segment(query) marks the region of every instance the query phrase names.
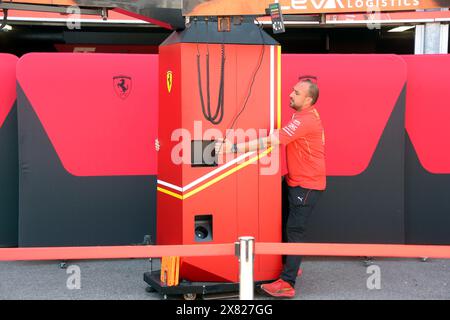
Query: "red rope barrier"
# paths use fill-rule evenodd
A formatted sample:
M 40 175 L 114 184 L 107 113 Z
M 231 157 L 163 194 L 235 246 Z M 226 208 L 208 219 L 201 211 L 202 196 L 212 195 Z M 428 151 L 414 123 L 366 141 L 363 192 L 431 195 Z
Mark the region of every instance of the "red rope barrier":
M 226 256 L 235 255 L 235 243 L 228 244 L 175 245 L 139 246 L 68 247 L 30 248 L 0 248 L 0 261 L 55 260 L 75 260 L 108 259 L 149 258 L 159 258 L 165 256 L 193 257 L 198 256 Z M 414 258 L 424 257 L 450 259 L 450 245 L 400 245 L 378 244 L 339 244 L 317 243 L 255 243 L 255 255 L 292 255 L 315 256 L 356 256 Z
M 139 258 L 157 258 L 165 256 L 226 256 L 235 254 L 234 244 L 206 244 L 204 245 L 178 245 L 144 246 L 113 246 L 91 247 L 58 247 L 36 248 L 10 248 L 0 249 L 0 261 L 15 261 L 38 260 L 78 260 L 101 259 L 116 259 Z
M 409 258 L 419 258 L 421 257 L 450 259 L 450 245 L 401 245 L 379 244 L 345 244 L 311 243 L 255 243 L 255 254 L 276 255 L 293 255 L 316 256 L 333 256 L 386 257 Z

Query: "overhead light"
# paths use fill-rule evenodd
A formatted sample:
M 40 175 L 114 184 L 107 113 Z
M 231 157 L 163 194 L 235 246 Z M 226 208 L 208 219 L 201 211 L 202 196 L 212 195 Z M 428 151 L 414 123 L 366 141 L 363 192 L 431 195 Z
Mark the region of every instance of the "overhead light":
M 398 27 L 388 30 L 388 32 L 403 32 L 410 29 L 415 28 L 415 26 L 402 26 Z
M 12 30 L 12 26 L 11 26 L 7 24 L 8 25 L 6 25 L 0 30 L 3 31 L 11 31 Z

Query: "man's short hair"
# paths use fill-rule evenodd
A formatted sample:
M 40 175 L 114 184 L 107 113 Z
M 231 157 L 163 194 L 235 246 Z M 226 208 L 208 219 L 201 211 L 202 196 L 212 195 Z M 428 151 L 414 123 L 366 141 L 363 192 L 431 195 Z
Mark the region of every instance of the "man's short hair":
M 317 83 L 317 78 L 313 76 L 303 76 L 299 77 L 299 79 L 300 82 L 304 82 L 309 84 L 309 90 L 308 88 L 309 95 L 312 99 L 312 105 L 314 105 L 317 101 L 319 97 L 319 89 Z

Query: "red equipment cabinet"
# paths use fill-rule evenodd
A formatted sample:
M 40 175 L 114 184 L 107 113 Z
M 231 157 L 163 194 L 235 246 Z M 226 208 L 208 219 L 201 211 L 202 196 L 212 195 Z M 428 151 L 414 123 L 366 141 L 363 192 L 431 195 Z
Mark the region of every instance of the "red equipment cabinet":
M 278 149 L 228 155 L 225 161 L 216 166 L 198 167 L 191 166 L 191 141 L 219 139 L 230 128 L 241 129 L 249 134 L 247 140 L 257 138 L 250 133 L 259 134 L 259 129 L 265 129 L 265 135 L 278 127 L 281 116 L 279 98 L 280 46 L 266 39 L 261 44 L 205 43 L 189 43 L 176 32 L 160 47 L 159 68 L 160 105 L 159 112 L 159 138 L 160 142 L 157 207 L 157 244 L 170 244 L 228 243 L 237 241 L 239 236 L 253 236 L 259 242 L 281 242 L 281 182 Z M 238 261 L 236 257 L 183 258 L 179 278 L 191 281 L 238 282 Z M 220 124 L 213 124 L 204 117 L 200 100 L 197 59 L 199 53 L 203 95 L 206 100 L 206 54 L 209 50 L 210 86 L 212 115 L 217 107 L 223 49 L 225 54 L 224 81 L 224 115 Z M 281 267 L 281 256 L 262 256 L 255 259 L 255 281 L 269 280 L 278 277 Z M 204 240 L 196 235 L 196 227 L 203 227 L 208 234 Z M 185 161 L 180 164 L 174 163 L 173 154 L 182 154 Z M 234 141 L 234 135 L 230 134 L 227 138 Z M 180 135 L 180 128 L 184 129 L 184 136 Z M 248 103 L 244 103 L 249 94 Z

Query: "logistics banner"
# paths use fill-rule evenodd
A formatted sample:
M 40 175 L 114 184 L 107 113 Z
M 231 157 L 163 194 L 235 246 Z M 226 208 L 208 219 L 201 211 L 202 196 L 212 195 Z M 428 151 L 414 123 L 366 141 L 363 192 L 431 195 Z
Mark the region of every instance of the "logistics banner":
M 399 11 L 423 9 L 436 8 L 444 8 L 450 6 L 450 0 L 263 0 L 187 0 L 183 0 L 183 15 L 192 16 L 261 15 L 265 15 L 265 10 L 272 3 L 280 3 L 283 14 L 333 13 L 354 12 L 381 11 Z M 69 5 L 99 6 L 98 1 L 60 0 L 42 0 L 38 1 L 34 0 L 13 0 L 14 3 L 42 4 L 60 5 L 71 6 Z M 124 7 L 131 4 L 136 1 L 129 0 L 127 1 L 120 1 L 120 5 L 115 1 L 101 1 L 101 7 Z M 148 5 L 152 1 L 141 1 Z
M 422 9 L 448 7 L 450 6 L 450 0 L 278 0 L 268 0 L 264 1 L 256 0 L 239 1 L 221 0 L 213 0 L 209 1 L 200 0 L 196 1 L 184 1 L 183 14 L 191 16 L 204 15 L 262 15 L 271 3 L 275 2 L 280 3 L 281 9 L 283 14 L 295 14 L 328 13 L 361 12 L 376 11 L 400 11 Z

